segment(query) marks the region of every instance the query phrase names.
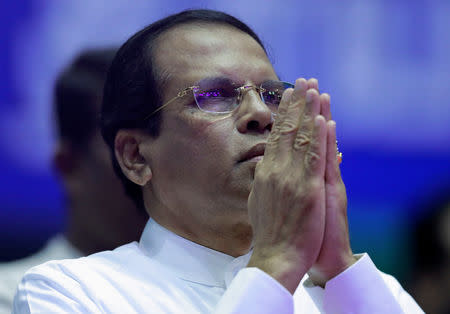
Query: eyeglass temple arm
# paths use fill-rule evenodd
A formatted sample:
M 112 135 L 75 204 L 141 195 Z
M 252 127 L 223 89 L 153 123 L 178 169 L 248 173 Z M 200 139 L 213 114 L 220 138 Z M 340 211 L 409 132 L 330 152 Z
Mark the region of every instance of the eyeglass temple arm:
M 191 86 L 181 91 L 174 97 L 162 105 L 147 116 L 143 119 L 146 120 L 156 113 L 163 109 L 164 108 L 177 99 L 183 97 L 187 94 L 187 92 L 192 90 L 198 86 Z

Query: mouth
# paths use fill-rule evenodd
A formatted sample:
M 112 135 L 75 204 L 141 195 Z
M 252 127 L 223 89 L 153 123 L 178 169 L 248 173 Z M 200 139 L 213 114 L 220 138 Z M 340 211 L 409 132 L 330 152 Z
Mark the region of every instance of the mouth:
M 265 149 L 266 145 L 265 143 L 259 143 L 251 148 L 251 149 L 245 152 L 241 155 L 239 160 L 238 163 L 245 162 L 257 162 L 263 159 Z

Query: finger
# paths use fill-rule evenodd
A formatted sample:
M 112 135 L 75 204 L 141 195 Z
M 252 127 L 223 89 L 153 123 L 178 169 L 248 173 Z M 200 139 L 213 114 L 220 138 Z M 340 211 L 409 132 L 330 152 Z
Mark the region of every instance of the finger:
M 326 122 L 324 117 L 320 115 L 317 115 L 314 120 L 313 126 L 314 125 L 311 142 L 308 146 L 308 150 L 305 155 L 304 161 L 305 169 L 305 173 L 307 177 L 312 178 L 324 178 L 325 173 L 326 161 L 327 137 L 327 127 Z
M 327 183 L 333 184 L 338 182 L 340 178 L 340 173 L 339 164 L 337 156 L 336 133 L 336 125 L 335 121 L 331 120 L 327 122 L 327 143 L 326 162 L 325 179 Z
M 320 102 L 321 106 L 320 114 L 325 117 L 326 121 L 328 121 L 332 119 L 330 107 L 330 95 L 326 93 L 324 93 L 320 95 Z
M 292 148 L 293 143 L 298 130 L 299 117 L 305 105 L 306 99 L 307 81 L 302 78 L 296 81 L 294 90 L 285 97 L 287 91 L 283 94 L 282 101 L 279 108 L 279 115 L 277 115 L 275 123 L 269 136 L 266 148 L 267 156 L 270 158 L 275 158 L 280 159 L 287 157 Z
M 311 78 L 307 81 L 308 85 L 308 89 L 314 89 L 318 91 L 319 93 L 319 89 L 318 80 L 315 78 Z
M 268 157 L 276 156 L 276 149 L 277 149 L 280 132 L 280 126 L 286 115 L 287 111 L 293 91 L 293 88 L 289 88 L 284 91 L 277 111 L 271 131 L 269 135 L 265 151 L 266 160 L 268 160 L 267 156 Z
M 293 91 L 293 89 L 289 88 L 284 91 L 272 128 L 268 138 L 265 150 L 264 156 L 264 160 L 269 161 L 267 160 L 272 160 L 276 157 L 282 122 L 284 121 Z
M 319 95 L 317 91 L 313 89 L 309 89 L 306 94 L 306 104 L 302 113 L 302 116 L 300 117 L 299 128 L 294 141 L 293 148 L 294 154 L 293 158 L 296 160 L 300 160 L 306 152 L 311 141 L 312 132 L 313 128 L 313 122 L 315 118 L 320 112 L 320 104 Z

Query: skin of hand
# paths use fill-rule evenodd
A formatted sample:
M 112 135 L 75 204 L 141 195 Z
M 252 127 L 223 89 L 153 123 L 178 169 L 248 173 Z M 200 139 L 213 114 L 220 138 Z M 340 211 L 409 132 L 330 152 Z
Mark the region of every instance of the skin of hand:
M 345 186 L 341 176 L 339 164 L 337 157 L 336 132 L 336 123 L 332 120 L 330 106 L 330 96 L 324 92 L 320 97 L 321 108 L 320 113 L 327 120 L 327 148 L 326 159 L 325 182 L 326 205 L 325 226 L 325 230 L 321 249 L 318 257 L 312 268 L 308 272 L 311 279 L 315 284 L 323 287 L 328 280 L 334 277 L 355 263 L 356 259 L 353 255 L 350 244 L 349 235 L 347 213 L 347 199 Z M 310 79 L 308 82 L 308 87 L 319 91 L 317 79 Z
M 317 80 L 297 79 L 294 90 L 288 89 L 284 94 L 271 132 L 269 136 L 263 160 L 258 163 L 255 170 L 255 178 L 248 202 L 249 215 L 254 235 L 254 250 L 248 266 L 260 268 L 278 281 L 293 293 L 307 270 L 314 283 L 323 286 L 326 282 L 349 266 L 355 261 L 350 248 L 346 215 L 346 196 L 336 157 L 335 124 L 331 119 L 328 94 L 319 95 Z

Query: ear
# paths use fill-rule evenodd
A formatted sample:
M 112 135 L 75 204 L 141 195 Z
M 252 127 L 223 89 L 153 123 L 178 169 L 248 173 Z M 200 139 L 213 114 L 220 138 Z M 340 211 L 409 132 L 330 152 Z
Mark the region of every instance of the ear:
M 52 162 L 52 167 L 63 177 L 67 177 L 75 171 L 79 164 L 79 155 L 67 141 L 62 140 L 57 143 L 53 153 Z
M 127 178 L 136 184 L 143 186 L 147 184 L 152 179 L 152 174 L 150 165 L 147 160 L 142 154 L 142 146 L 145 140 L 149 139 L 141 130 L 131 130 L 123 129 L 119 130 L 115 138 L 115 155 L 123 173 Z

